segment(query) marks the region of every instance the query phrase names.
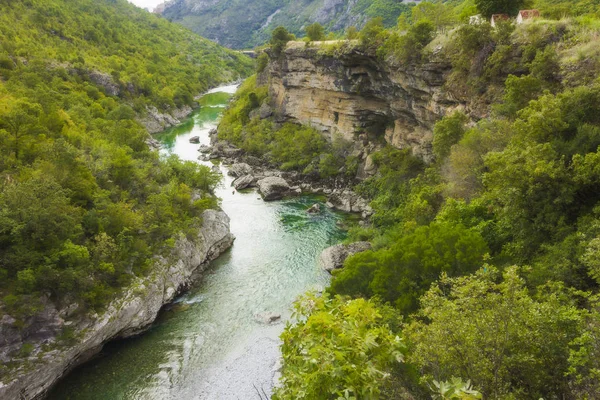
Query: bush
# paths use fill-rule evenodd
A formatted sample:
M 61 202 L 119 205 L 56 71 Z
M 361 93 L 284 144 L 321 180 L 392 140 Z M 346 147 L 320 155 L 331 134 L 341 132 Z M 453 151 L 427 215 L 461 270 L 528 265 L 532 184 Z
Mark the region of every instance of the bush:
M 270 42 L 271 48 L 275 57 L 279 57 L 289 41 L 293 40 L 294 36 L 287 31 L 284 27 L 280 26 L 273 30 Z
M 463 226 L 446 223 L 433 223 L 428 226 L 419 227 L 411 232 L 389 232 L 394 241 L 389 247 L 357 254 L 347 259 L 343 269 L 335 273 L 331 288 L 332 293 L 345 295 L 376 296 L 387 302 L 394 304 L 402 313 L 407 314 L 416 310 L 418 305 L 418 299 L 442 273 L 452 276 L 458 276 L 476 271 L 481 265 L 484 256 L 488 251 L 487 245 L 479 233 Z
M 267 53 L 263 52 L 257 57 L 256 66 L 257 64 L 257 73 L 259 74 L 263 72 L 266 68 L 268 66 L 269 60 Z
M 317 22 L 307 26 L 305 29 L 307 36 L 310 41 L 320 41 L 325 40 L 325 31 L 322 25 Z
M 582 331 L 585 312 L 577 309 L 561 291 L 550 285 L 542 290 L 544 295 L 532 297 L 516 267 L 507 268 L 501 281 L 495 268 L 486 267 L 475 275 L 452 279 L 445 276 L 423 296 L 421 309 L 417 318 L 407 325 L 404 332 L 410 349 L 408 360 L 420 367 L 425 382 L 431 379 L 444 380 L 457 375 L 470 380 L 487 398 L 510 398 L 533 399 L 569 396 L 570 390 L 564 378 L 569 368 L 569 345 Z
M 438 161 L 442 161 L 450 154 L 450 150 L 453 145 L 459 142 L 466 131 L 465 125 L 468 121 L 468 117 L 461 112 L 455 112 L 449 116 L 444 117 L 442 120 L 438 121 L 434 127 L 433 147 L 433 151 Z
M 295 325 L 288 325 L 281 337 L 283 341 L 282 354 L 284 362 L 280 387 L 276 389 L 273 398 L 279 400 L 304 398 L 308 399 L 371 398 L 378 398 L 385 384 L 389 381 L 391 368 L 403 360 L 403 344 L 391 329 L 397 325 L 397 318 L 393 310 L 374 301 L 361 299 L 351 300 L 339 297 L 331 298 L 326 294 L 320 297 L 309 294 L 297 301 L 294 306 L 294 314 L 298 321 Z

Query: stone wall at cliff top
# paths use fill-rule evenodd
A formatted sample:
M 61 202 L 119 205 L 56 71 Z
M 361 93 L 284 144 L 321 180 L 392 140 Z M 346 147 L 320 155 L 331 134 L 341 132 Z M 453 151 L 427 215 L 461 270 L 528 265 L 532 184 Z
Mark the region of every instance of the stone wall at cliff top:
M 386 142 L 398 148 L 411 148 L 413 154 L 430 163 L 433 159 L 432 148 L 432 132 L 435 122 L 457 109 L 468 111 L 466 102 L 456 99 L 443 88 L 452 66 L 446 61 L 433 61 L 415 65 L 403 65 L 384 61 L 359 49 L 356 42 L 313 42 L 308 45 L 304 42 L 290 42 L 280 57 L 271 62 L 259 78 L 259 83 L 268 84 L 271 104 L 279 121 L 293 122 L 313 126 L 330 138 L 337 134 L 348 140 L 356 140 L 362 132 L 383 136 Z
M 170 257 L 158 257 L 149 276 L 139 278 L 123 292 L 121 296 L 110 303 L 102 313 L 81 315 L 76 315 L 77 304 L 59 309 L 47 299 L 43 311 L 28 321 L 28 327 L 15 328 L 8 316 L 0 320 L 0 362 L 14 361 L 19 365 L 4 376 L 0 376 L 0 399 L 7 400 L 35 399 L 44 395 L 56 382 L 73 368 L 86 361 L 99 351 L 107 341 L 136 335 L 146 330 L 156 318 L 161 308 L 192 283 L 211 261 L 232 245 L 234 239 L 229 228 L 229 219 L 224 212 L 210 210 L 203 212 L 202 225 L 197 236 L 190 240 L 183 235 L 177 242 Z M 68 327 L 77 343 L 66 345 L 59 345 L 59 333 Z M 34 348 L 28 357 L 17 360 L 10 356 L 25 343 Z

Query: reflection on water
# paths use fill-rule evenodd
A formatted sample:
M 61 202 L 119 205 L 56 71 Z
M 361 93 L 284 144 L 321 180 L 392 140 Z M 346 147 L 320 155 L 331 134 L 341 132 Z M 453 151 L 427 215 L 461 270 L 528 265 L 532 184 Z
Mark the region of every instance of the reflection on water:
M 263 312 L 280 313 L 284 319 L 289 317 L 289 306 L 298 295 L 310 289 L 320 290 L 327 285 L 329 276 L 318 267 L 316 261 L 320 250 L 343 239 L 343 234 L 336 226 L 341 217 L 322 207 L 322 214 L 310 215 L 305 210 L 322 199 L 315 197 L 303 197 L 265 204 L 254 191 L 244 193 L 232 192 L 230 177 L 226 176 L 216 195 L 222 198 L 222 207 L 231 219 L 231 228 L 236 238 L 233 248 L 217 260 L 201 282 L 163 311 L 150 331 L 139 337 L 107 345 L 98 359 L 79 368 L 55 389 L 49 398 L 82 400 L 95 399 L 251 399 L 257 398 L 254 387 L 262 388 L 269 394 L 273 376 L 273 368 L 278 356 L 278 337 L 284 324 L 264 325 L 255 316 Z M 232 90 L 230 86 L 227 94 L 215 91 L 200 99 L 202 106 L 187 122 L 156 137 L 164 144 L 164 153 L 174 153 L 187 160 L 197 160 L 199 144 L 189 144 L 189 137 L 200 136 L 201 143 L 208 144 L 208 132 L 214 128 Z

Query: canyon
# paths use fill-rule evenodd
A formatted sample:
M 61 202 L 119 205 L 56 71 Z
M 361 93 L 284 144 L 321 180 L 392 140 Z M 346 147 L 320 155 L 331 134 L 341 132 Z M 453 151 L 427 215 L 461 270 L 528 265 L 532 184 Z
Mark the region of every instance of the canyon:
M 156 318 L 160 310 L 199 277 L 208 264 L 233 244 L 234 238 L 230 232 L 228 216 L 223 211 L 206 210 L 202 216 L 202 224 L 196 236 L 191 239 L 182 235 L 175 244 L 172 253 L 165 257 L 157 256 L 149 276 L 138 278 L 100 313 L 78 313 L 78 304 L 72 304 L 66 307 L 57 306 L 47 298 L 43 300 L 43 310 L 25 321 L 25 327 L 14 327 L 14 320 L 6 314 L 0 322 L 0 358 L 1 362 L 17 361 L 13 354 L 27 342 L 33 350 L 19 361 L 19 366 L 4 377 L 0 385 L 0 399 L 29 399 L 41 397 L 62 377 L 77 366 L 93 357 L 107 341 L 135 336 L 145 331 Z M 65 332 L 69 332 L 70 340 L 64 340 Z

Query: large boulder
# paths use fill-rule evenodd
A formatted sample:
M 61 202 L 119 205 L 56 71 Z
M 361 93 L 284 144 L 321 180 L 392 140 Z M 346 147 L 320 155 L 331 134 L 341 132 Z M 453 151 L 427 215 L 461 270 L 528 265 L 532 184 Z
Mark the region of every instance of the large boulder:
M 330 272 L 336 269 L 342 268 L 345 261 L 348 257 L 357 253 L 363 252 L 371 249 L 371 244 L 368 242 L 356 242 L 348 245 L 340 244 L 324 249 L 320 256 L 320 261 L 323 268 L 324 269 Z
M 269 201 L 276 200 L 283 198 L 289 191 L 289 186 L 288 182 L 284 179 L 280 177 L 276 177 L 267 177 L 260 180 L 257 183 L 259 191 L 265 201 Z
M 234 186 L 236 190 L 242 190 L 250 187 L 254 185 L 255 181 L 255 177 L 249 174 L 245 175 L 238 178 L 233 181 L 233 186 Z
M 251 166 L 245 163 L 236 163 L 230 166 L 229 168 L 228 175 L 237 178 L 252 174 L 253 170 Z
M 368 214 L 367 215 L 372 214 L 372 210 L 367 200 L 366 200 L 351 190 L 335 191 L 328 197 L 328 205 L 335 209 L 347 212 Z

